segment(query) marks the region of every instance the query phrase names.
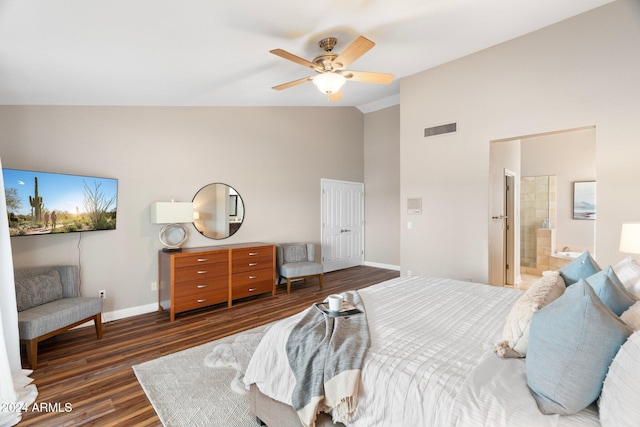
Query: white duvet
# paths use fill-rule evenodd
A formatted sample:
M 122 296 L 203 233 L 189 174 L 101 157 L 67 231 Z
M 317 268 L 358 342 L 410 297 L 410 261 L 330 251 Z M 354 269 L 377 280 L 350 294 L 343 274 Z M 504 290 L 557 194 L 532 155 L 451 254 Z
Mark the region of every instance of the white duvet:
M 526 384 L 524 359 L 500 359 L 489 349 L 499 338 L 506 318 L 513 303 L 521 295 L 520 291 L 440 278 L 412 276 L 394 279 L 358 291 L 363 299 L 371 337 L 371 346 L 366 356 L 362 373 L 363 391 L 351 427 L 391 426 L 530 426 L 599 425 L 597 412 L 591 408 L 571 417 L 545 416 L 539 412 Z M 245 384 L 255 383 L 262 392 L 276 400 L 290 404 L 295 379 L 289 367 L 285 347 L 289 333 L 300 317 L 301 313 L 274 324 L 258 345 L 244 378 Z

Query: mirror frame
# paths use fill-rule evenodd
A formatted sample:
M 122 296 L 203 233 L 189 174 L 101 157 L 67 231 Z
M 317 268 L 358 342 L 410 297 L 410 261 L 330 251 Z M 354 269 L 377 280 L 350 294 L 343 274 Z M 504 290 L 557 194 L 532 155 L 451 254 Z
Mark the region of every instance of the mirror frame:
M 225 183 L 219 182 L 213 182 L 202 187 L 197 191 L 192 200 L 194 208 L 194 219 L 193 223 L 194 227 L 199 233 L 205 237 L 216 240 L 222 240 L 233 236 L 241 227 L 245 218 L 245 209 L 243 199 L 237 190 L 233 187 Z M 216 220 L 217 214 L 219 210 L 224 210 L 226 216 L 226 220 L 222 222 Z M 217 207 L 215 201 L 223 197 L 226 202 L 223 206 Z M 207 230 L 204 223 L 213 223 L 215 226 L 213 230 Z M 211 202 L 207 199 L 211 199 L 213 206 L 209 206 L 209 209 L 203 209 Z M 239 218 L 239 221 L 229 221 L 232 218 Z M 197 200 L 199 194 L 201 200 Z M 224 231 L 218 231 L 223 227 Z

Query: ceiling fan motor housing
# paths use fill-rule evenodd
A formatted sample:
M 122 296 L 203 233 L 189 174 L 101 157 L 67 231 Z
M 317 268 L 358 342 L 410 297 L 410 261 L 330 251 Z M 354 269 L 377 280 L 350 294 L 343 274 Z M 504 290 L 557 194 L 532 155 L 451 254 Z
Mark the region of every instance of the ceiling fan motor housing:
M 328 37 L 319 41 L 318 44 L 321 48 L 327 52 L 331 52 L 337 43 L 337 38 L 333 37 Z

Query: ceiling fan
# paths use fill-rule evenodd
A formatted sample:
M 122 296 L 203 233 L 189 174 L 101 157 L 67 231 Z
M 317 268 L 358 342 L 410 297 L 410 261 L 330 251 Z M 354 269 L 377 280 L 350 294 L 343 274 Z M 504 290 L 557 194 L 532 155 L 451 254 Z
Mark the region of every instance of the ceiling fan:
M 272 87 L 276 90 L 283 90 L 312 80 L 320 91 L 328 95 L 330 101 L 337 101 L 342 99 L 341 88 L 347 80 L 381 84 L 390 84 L 395 77 L 391 74 L 346 70 L 346 68 L 372 48 L 376 44 L 363 36 L 360 36 L 339 54 L 332 51 L 338 42 L 336 37 L 328 37 L 320 40 L 318 45 L 325 51 L 310 61 L 280 49 L 271 50 L 270 53 L 304 66 L 317 72 L 316 76 L 310 76 Z

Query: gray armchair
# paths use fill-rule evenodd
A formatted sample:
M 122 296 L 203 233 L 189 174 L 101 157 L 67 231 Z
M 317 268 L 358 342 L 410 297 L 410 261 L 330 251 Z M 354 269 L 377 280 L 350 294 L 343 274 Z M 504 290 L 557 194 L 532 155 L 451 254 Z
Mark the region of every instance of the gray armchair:
M 283 279 L 287 279 L 287 293 L 290 293 L 291 285 L 291 280 L 302 279 L 306 279 L 312 277 L 317 277 L 319 281 L 319 286 L 321 290 L 323 286 L 323 271 L 322 264 L 315 261 L 315 247 L 313 243 L 284 243 L 276 246 L 276 257 L 278 280 L 279 285 Z
M 103 299 L 96 297 L 81 297 L 79 289 L 79 271 L 76 265 L 59 265 L 55 266 L 15 269 L 15 284 L 18 318 L 19 338 L 26 346 L 27 360 L 32 370 L 37 368 L 37 354 L 39 342 L 86 322 L 93 320 L 95 326 L 97 338 L 102 338 L 102 321 L 101 317 Z

